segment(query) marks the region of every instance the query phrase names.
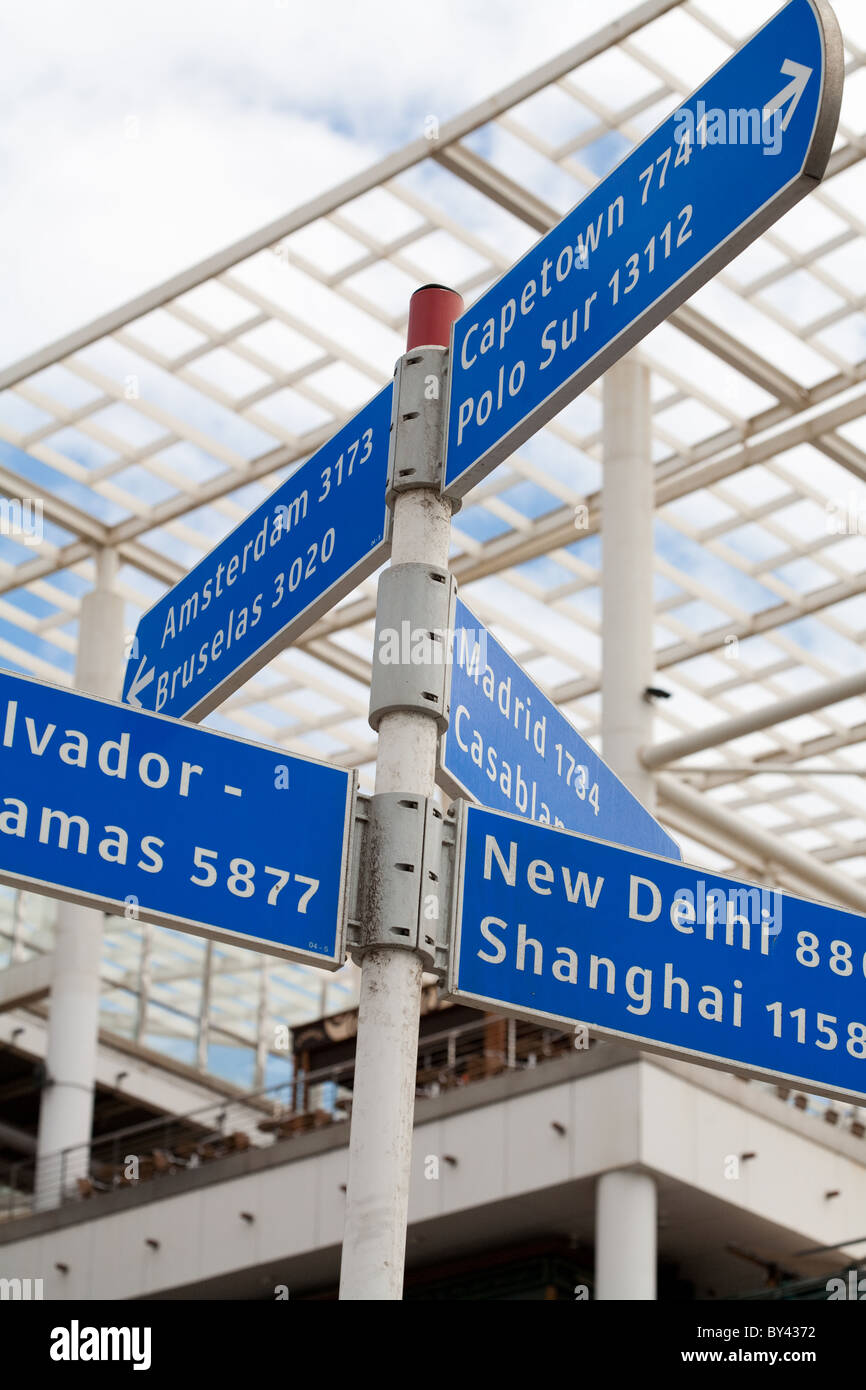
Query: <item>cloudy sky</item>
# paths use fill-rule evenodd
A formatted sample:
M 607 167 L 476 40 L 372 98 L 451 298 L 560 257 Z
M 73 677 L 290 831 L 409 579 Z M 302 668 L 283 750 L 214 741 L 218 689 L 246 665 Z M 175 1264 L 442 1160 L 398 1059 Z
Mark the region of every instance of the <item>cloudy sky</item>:
M 7 0 L 0 21 L 4 81 L 0 90 L 0 160 L 4 213 L 0 235 L 0 363 L 15 360 L 202 258 L 423 133 L 426 115 L 447 119 L 628 9 L 630 0 L 514 0 L 446 0 L 408 5 L 386 0 L 165 0 Z

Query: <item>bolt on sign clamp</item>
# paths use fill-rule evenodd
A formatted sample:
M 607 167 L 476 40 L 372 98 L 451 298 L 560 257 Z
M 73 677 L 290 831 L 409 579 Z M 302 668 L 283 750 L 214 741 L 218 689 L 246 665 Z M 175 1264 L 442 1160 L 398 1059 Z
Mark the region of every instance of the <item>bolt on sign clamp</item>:
M 441 490 L 446 412 L 448 349 L 440 347 L 421 347 L 405 353 L 396 364 L 393 397 L 386 498 L 390 503 L 398 492 L 422 488 Z
M 404 793 L 379 793 L 367 798 L 359 797 L 357 822 L 360 826 L 356 910 L 350 914 L 348 945 L 356 964 L 367 950 L 385 947 L 412 950 L 421 954 L 426 969 L 443 975 L 446 963 L 444 933 L 446 906 L 441 899 L 442 887 L 440 879 L 443 815 L 431 799 Z
M 374 657 L 371 687 L 369 723 L 377 731 L 381 720 L 386 713 L 414 711 L 434 716 L 442 733 L 448 728 L 450 709 L 450 678 L 456 590 L 456 581 L 449 572 L 430 565 L 407 563 L 392 566 L 382 572 L 378 587 Z

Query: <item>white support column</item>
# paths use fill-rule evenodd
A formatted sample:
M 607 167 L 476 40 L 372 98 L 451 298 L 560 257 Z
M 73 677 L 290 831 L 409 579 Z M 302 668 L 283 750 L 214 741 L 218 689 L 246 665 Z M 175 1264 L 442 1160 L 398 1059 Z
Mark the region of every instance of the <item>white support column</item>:
M 629 356 L 607 371 L 603 380 L 602 591 L 603 660 L 602 673 L 602 747 L 604 759 L 648 809 L 654 809 L 655 795 L 652 774 L 643 766 L 641 752 L 652 743 L 652 707 L 644 698 L 644 690 L 653 684 L 653 532 L 654 498 L 651 453 L 651 422 L 648 368 Z
M 210 1022 L 213 982 L 213 941 L 209 939 L 204 942 L 204 950 L 196 1048 L 196 1066 L 202 1071 L 207 1071 L 210 1029 Z
M 139 983 L 134 1038 L 137 1043 L 142 1044 L 146 1035 L 148 1010 L 152 983 L 152 966 L 153 926 L 148 923 L 141 923 L 141 949 L 139 969 Z
M 656 1297 L 656 1235 L 657 1217 L 656 1184 L 651 1176 L 631 1171 L 615 1171 L 603 1174 L 598 1180 L 596 1195 L 596 1238 L 595 1299 L 601 1301 L 653 1301 Z
M 99 1011 L 100 977 L 104 915 L 90 908 L 64 903 L 59 907 L 53 956 L 53 969 L 46 1057 L 47 1084 L 42 1093 L 38 1129 L 35 1204 L 40 1210 L 57 1205 L 65 1191 L 75 1187 L 75 1179 L 87 1173 L 92 1120 Z M 97 558 L 97 587 L 82 600 L 76 668 L 76 688 L 86 693 L 118 699 L 121 691 L 124 651 L 124 600 L 112 590 L 117 568 L 116 553 L 103 550 Z M 60 1153 L 74 1148 L 61 1171 Z
M 341 1300 L 402 1300 L 423 965 L 422 957 L 414 951 L 386 946 L 368 950 L 363 954 L 350 1141 L 349 1171 L 340 1290 Z M 425 712 L 407 710 L 384 713 L 379 724 L 375 793 L 400 792 L 427 798 L 434 795 L 439 738 L 437 719 Z M 399 492 L 394 500 L 391 565 L 422 563 L 447 571 L 451 538 L 451 505 L 433 487 Z M 417 291 L 410 308 L 409 347 L 447 344 L 451 322 L 462 305 L 457 295 L 438 286 Z
M 268 1060 L 270 1048 L 267 1034 L 270 1006 L 270 981 L 271 957 L 262 954 L 259 966 L 259 983 L 256 1017 L 256 1050 L 254 1080 L 254 1089 L 258 1091 L 265 1087 Z
M 10 951 L 10 965 L 18 962 L 23 956 L 21 937 L 24 920 L 23 890 L 18 889 L 15 893 L 11 930 Z
M 603 642 L 602 664 L 602 753 L 605 760 L 649 810 L 655 810 L 654 775 L 642 764 L 642 751 L 652 743 L 652 707 L 643 694 L 653 683 L 653 533 L 654 499 L 651 450 L 650 382 L 648 369 L 634 357 L 626 357 L 607 372 L 603 382 L 602 583 Z M 596 1300 L 656 1298 L 656 1184 L 650 1176 L 635 1172 L 611 1172 L 598 1178 L 596 1194 Z

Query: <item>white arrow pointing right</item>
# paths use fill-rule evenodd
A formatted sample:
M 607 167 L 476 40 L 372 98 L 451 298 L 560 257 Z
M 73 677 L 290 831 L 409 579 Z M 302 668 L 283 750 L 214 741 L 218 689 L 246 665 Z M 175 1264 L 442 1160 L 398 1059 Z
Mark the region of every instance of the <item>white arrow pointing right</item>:
M 136 708 L 141 708 L 141 702 L 139 698 L 139 692 L 145 689 L 154 679 L 155 669 L 151 668 L 144 676 L 142 672 L 148 658 L 143 657 L 136 672 L 126 697 L 126 702 Z
M 763 121 L 768 120 L 776 110 L 781 109 L 787 101 L 791 102 L 782 119 L 781 130 L 786 130 L 814 70 L 787 58 L 781 65 L 781 73 L 794 79 L 781 90 L 763 109 Z

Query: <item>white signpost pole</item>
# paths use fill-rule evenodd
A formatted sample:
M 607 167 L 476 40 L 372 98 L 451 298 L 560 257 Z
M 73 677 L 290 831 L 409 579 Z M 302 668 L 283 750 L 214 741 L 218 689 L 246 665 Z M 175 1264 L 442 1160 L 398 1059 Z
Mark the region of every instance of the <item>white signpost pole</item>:
M 402 1300 L 423 960 L 419 952 L 394 943 L 369 947 L 363 954 L 340 1295 L 343 1300 Z M 424 800 L 434 795 L 440 727 L 434 712 L 395 708 L 380 717 L 375 795 L 397 793 Z M 448 571 L 452 503 L 440 495 L 438 485 L 397 492 L 394 501 L 391 566 L 424 566 L 435 571 Z M 437 285 L 418 290 L 411 301 L 406 362 L 417 347 L 447 347 L 451 324 L 463 307 L 458 295 Z M 362 874 L 377 877 L 381 871 L 395 875 L 393 866 L 373 861 L 363 865 Z M 411 468 L 414 460 L 401 457 L 398 447 L 394 469 Z M 428 407 L 441 416 L 445 408 L 444 393 Z M 394 430 L 400 407 L 395 390 Z M 412 612 L 404 613 L 413 628 Z
M 88 1170 L 95 1078 L 104 915 L 96 909 L 62 902 L 57 915 L 45 1065 L 47 1082 L 40 1103 L 35 1190 L 35 1208 L 44 1209 L 59 1205 L 65 1189 Z M 117 567 L 117 553 L 106 549 L 97 555 L 97 584 L 82 602 L 75 676 L 76 688 L 84 692 L 116 699 L 121 688 L 123 664 L 123 598 L 113 590 Z M 60 1155 L 63 1150 L 72 1150 L 61 1163 Z
M 654 776 L 641 764 L 641 752 L 652 743 L 652 706 L 646 692 L 653 683 L 653 556 L 654 489 L 651 450 L 651 418 L 649 370 L 632 354 L 610 368 L 603 379 L 602 590 L 602 748 L 604 759 L 651 812 L 655 806 Z M 599 1176 L 596 1193 L 596 1249 L 595 1294 L 596 1300 L 653 1300 L 656 1296 L 656 1187 L 652 1176 L 636 1172 L 611 1172 Z

